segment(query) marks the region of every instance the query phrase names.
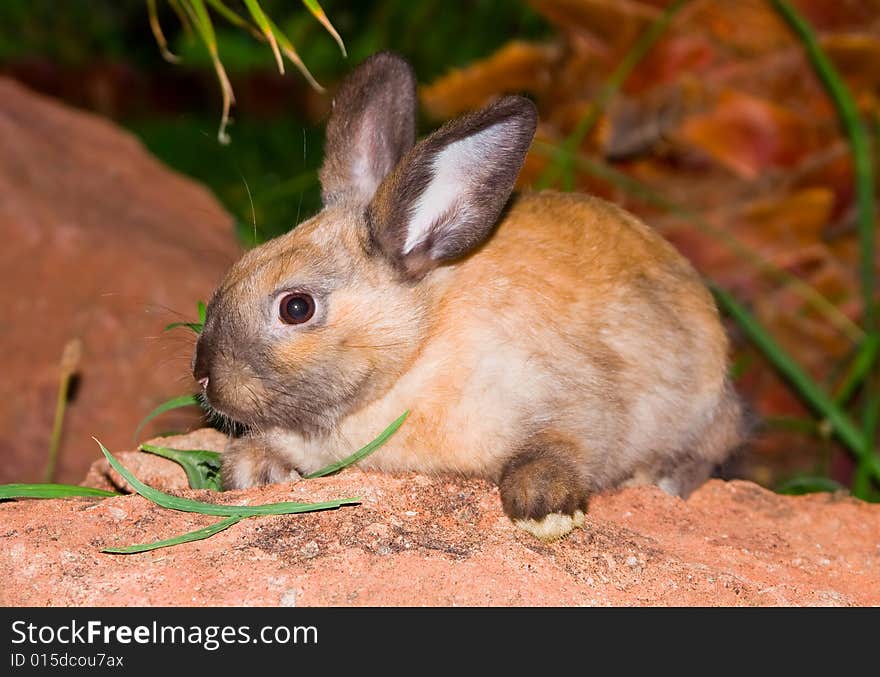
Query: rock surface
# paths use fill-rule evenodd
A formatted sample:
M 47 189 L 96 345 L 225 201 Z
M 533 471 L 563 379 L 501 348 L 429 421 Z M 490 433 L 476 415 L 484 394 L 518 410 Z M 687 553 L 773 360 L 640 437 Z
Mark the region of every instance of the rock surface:
M 114 449 L 128 444 L 139 420 L 158 403 L 191 389 L 187 366 L 194 336 L 186 330 L 161 331 L 171 321 L 196 318 L 196 301 L 207 298 L 227 266 L 239 255 L 231 220 L 206 189 L 160 165 L 134 137 L 96 116 L 77 111 L 30 92 L 10 79 L 0 78 L 0 228 L 4 241 L 0 253 L 0 363 L 3 373 L 0 385 L 0 483 L 39 481 L 46 459 L 57 394 L 60 360 L 65 343 L 79 337 L 84 347 L 77 392 L 66 414 L 58 480 L 70 482 L 80 480 L 97 451 L 92 434 Z M 178 410 L 161 419 L 162 429 L 188 429 L 198 420 L 197 411 Z
M 163 539 L 212 524 L 220 518 L 164 510 L 139 496 L 0 503 L 0 605 L 775 605 L 880 605 L 880 507 L 838 496 L 783 497 L 750 483 L 711 481 L 685 502 L 651 487 L 632 488 L 594 498 L 584 528 L 553 544 L 542 543 L 515 528 L 502 513 L 496 488 L 484 482 L 412 475 L 392 476 L 349 469 L 336 476 L 225 494 L 183 490 L 184 475 L 175 464 L 141 453 L 120 454 L 126 465 L 157 486 L 202 500 L 251 505 L 281 501 L 316 501 L 361 496 L 361 505 L 313 514 L 251 518 L 205 540 L 135 555 L 101 554 L 100 549 Z M 221 448 L 225 440 L 219 432 L 207 430 L 161 442 L 183 448 Z M 100 461 L 90 471 L 90 484 L 119 487 L 121 480 Z

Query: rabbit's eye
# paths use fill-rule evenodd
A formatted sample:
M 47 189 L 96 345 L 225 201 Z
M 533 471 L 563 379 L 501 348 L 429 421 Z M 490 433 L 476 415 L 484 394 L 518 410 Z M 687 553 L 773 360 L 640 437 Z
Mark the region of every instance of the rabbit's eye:
M 302 293 L 293 293 L 286 295 L 281 299 L 279 309 L 280 319 L 287 324 L 301 324 L 306 322 L 314 316 L 315 308 L 315 303 L 313 299 L 310 295 Z

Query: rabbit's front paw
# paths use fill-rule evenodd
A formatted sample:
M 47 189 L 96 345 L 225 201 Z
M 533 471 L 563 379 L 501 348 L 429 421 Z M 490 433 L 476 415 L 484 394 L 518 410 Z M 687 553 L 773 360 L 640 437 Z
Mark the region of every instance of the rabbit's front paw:
M 222 454 L 221 465 L 222 486 L 224 490 L 243 489 L 255 486 L 284 482 L 292 482 L 300 479 L 300 475 L 266 440 L 259 436 L 245 436 L 231 440 Z
M 577 527 L 583 526 L 589 491 L 572 460 L 568 459 L 563 450 L 550 446 L 533 446 L 512 458 L 504 468 L 499 485 L 503 508 L 514 524 L 542 540 L 551 541 L 562 537 Z

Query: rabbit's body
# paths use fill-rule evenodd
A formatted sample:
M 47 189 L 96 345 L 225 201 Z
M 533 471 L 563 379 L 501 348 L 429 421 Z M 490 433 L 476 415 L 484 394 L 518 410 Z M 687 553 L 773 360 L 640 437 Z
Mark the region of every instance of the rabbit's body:
M 485 174 L 473 189 L 491 194 L 494 182 L 511 186 L 532 134 L 517 136 L 515 172 L 481 165 L 486 145 L 516 133 L 530 116 L 527 102 L 511 101 L 448 127 L 413 149 L 377 188 L 373 184 L 362 198 L 329 199 L 327 209 L 289 233 L 249 253 L 233 267 L 211 304 L 195 363 L 213 406 L 252 427 L 253 434 L 232 442 L 223 462 L 225 484 L 238 488 L 312 472 L 350 453 L 407 409 L 413 411 L 403 428 L 360 465 L 383 470 L 465 474 L 499 482 L 506 512 L 541 537 L 559 536 L 580 520 L 589 494 L 628 482 L 655 482 L 670 492 L 686 496 L 739 441 L 739 405 L 726 379 L 727 343 L 713 300 L 690 265 L 657 233 L 615 206 L 596 198 L 551 192 L 523 195 L 498 217 L 503 201 L 486 206 L 484 195 L 450 202 L 459 167 L 473 165 Z M 278 298 L 304 317 L 312 310 L 302 329 L 276 319 Z M 443 227 L 477 220 L 484 209 L 480 233 Z M 322 177 L 328 195 L 328 167 L 348 166 L 331 155 Z M 327 142 L 339 132 L 332 119 Z
M 725 384 L 726 344 L 714 304 L 693 269 L 656 233 L 615 206 L 588 196 L 548 192 L 523 196 L 515 201 L 491 239 L 475 254 L 442 270 L 406 302 L 406 313 L 417 307 L 424 318 L 410 344 L 420 349 L 403 363 L 392 384 L 321 434 L 275 431 L 293 466 L 308 474 L 354 449 L 408 408 L 413 412 L 405 427 L 360 465 L 388 471 L 451 472 L 497 479 L 506 460 L 532 432 L 549 428 L 584 445 L 582 462 L 599 485 L 605 487 L 656 465 L 657 458 L 692 455 L 706 429 L 729 402 Z M 400 353 L 403 347 L 378 333 L 358 350 L 380 353 Z M 719 462 L 735 438 L 722 445 L 707 460 Z M 315 231 L 327 235 L 333 227 L 315 223 Z M 333 238 L 337 245 L 345 238 L 342 231 Z

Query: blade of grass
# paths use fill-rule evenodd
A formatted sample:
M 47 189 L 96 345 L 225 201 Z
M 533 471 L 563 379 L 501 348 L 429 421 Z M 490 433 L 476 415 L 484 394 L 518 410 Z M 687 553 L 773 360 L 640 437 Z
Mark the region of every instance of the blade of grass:
M 199 320 L 198 322 L 174 322 L 167 325 L 163 330 L 166 331 L 179 327 L 187 327 L 197 334 L 200 334 L 204 325 L 206 316 L 206 306 L 204 302 L 198 300 L 197 305 L 197 309 Z
M 877 307 L 875 303 L 876 277 L 875 269 L 876 249 L 876 209 L 874 193 L 875 185 L 869 132 L 861 117 L 855 100 L 846 84 L 822 48 L 811 26 L 801 14 L 786 0 L 773 0 L 773 4 L 799 38 L 813 67 L 837 109 L 839 121 L 848 138 L 852 153 L 854 166 L 860 255 L 859 274 L 863 306 L 864 327 L 867 334 L 875 338 L 878 334 Z M 856 473 L 853 490 L 856 495 L 867 496 L 870 490 L 869 456 L 877 458 L 873 449 L 880 417 L 880 373 L 870 373 L 866 381 L 862 426 L 866 447 Z
M 19 498 L 62 498 L 76 496 L 106 497 L 121 495 L 116 492 L 93 488 L 74 485 L 56 484 L 19 484 L 12 484 L 0 485 L 0 500 Z
M 189 36 L 193 36 L 193 29 L 191 21 L 187 13 L 180 4 L 180 0 L 167 0 L 168 4 L 176 14 L 185 32 Z
M 132 487 L 139 494 L 162 507 L 179 511 L 222 516 L 245 516 L 290 514 L 332 509 L 358 503 L 360 499 L 355 497 L 316 503 L 283 502 L 253 506 L 235 506 L 214 504 L 173 496 L 150 487 L 139 480 L 118 461 L 97 439 L 93 437 L 110 464 Z
M 234 96 L 231 85 L 218 53 L 216 37 L 211 20 L 203 0 L 182 0 L 182 4 L 189 15 L 191 20 L 202 40 L 208 50 L 221 87 L 222 101 L 222 112 L 221 121 L 218 131 L 218 141 L 225 145 L 231 141 L 226 131 L 229 121 L 230 108 L 234 102 Z
M 195 489 L 209 489 L 217 491 L 221 491 L 220 473 L 221 461 L 219 452 L 207 450 L 184 450 L 147 444 L 141 444 L 139 448 L 143 451 L 163 457 L 178 463 L 186 473 L 190 488 Z
M 191 406 L 199 406 L 200 404 L 196 395 L 190 394 L 176 397 L 166 401 L 159 405 L 150 412 L 144 418 L 139 424 L 134 432 L 133 439 L 137 439 L 138 435 L 145 425 L 158 416 L 170 410 Z
M 372 441 L 353 454 L 340 461 L 327 466 L 313 473 L 306 475 L 304 479 L 311 479 L 326 476 L 339 471 L 361 460 L 372 453 L 386 442 L 402 425 L 409 415 L 410 411 L 407 410 L 384 430 Z
M 275 58 L 279 72 L 285 73 L 283 56 L 296 66 L 303 76 L 316 91 L 324 92 L 324 88 L 314 78 L 298 54 L 292 43 L 264 11 L 258 0 L 242 0 L 256 26 L 235 11 L 226 6 L 223 0 L 168 0 L 186 28 L 194 27 L 196 33 L 207 48 L 221 88 L 222 100 L 222 114 L 217 136 L 220 143 L 225 145 L 231 141 L 226 130 L 230 120 L 230 111 L 235 99 L 230 80 L 219 57 L 216 35 L 206 3 L 219 15 L 234 25 L 247 31 L 260 40 L 268 42 Z M 304 0 L 305 5 L 313 15 L 335 39 L 344 55 L 346 54 L 344 43 L 318 2 L 314 0 Z M 170 55 L 155 9 L 155 0 L 148 0 L 150 12 L 150 24 L 157 42 L 164 54 Z
M 200 334 L 203 325 L 199 323 L 189 322 L 175 322 L 173 323 L 167 324 L 163 331 L 168 331 L 180 327 L 186 327 L 193 331 L 196 334 Z
M 742 377 L 748 370 L 751 365 L 752 361 L 749 355 L 738 356 L 729 369 L 729 377 L 732 381 L 736 381 Z
M 284 73 L 284 64 L 275 34 L 270 24 L 266 15 L 256 0 L 243 0 L 244 3 L 261 32 L 265 35 L 274 54 L 279 71 L 283 75 Z
M 614 169 L 606 164 L 576 154 L 574 161 L 580 169 L 605 180 L 647 203 L 660 208 L 694 225 L 702 231 L 722 242 L 743 259 L 778 282 L 787 286 L 818 311 L 853 343 L 860 344 L 865 338 L 864 332 L 833 304 L 812 287 L 796 276 L 776 266 L 757 252 L 749 248 L 728 232 L 713 225 L 695 212 L 672 201 L 624 173 Z M 545 142 L 537 141 L 533 144 L 534 151 L 546 155 L 552 155 L 558 148 Z
M 60 447 L 64 416 L 65 414 L 72 380 L 78 368 L 82 352 L 82 342 L 79 338 L 69 341 L 64 347 L 60 364 L 60 375 L 55 412 L 46 467 L 44 473 L 44 482 L 51 482 L 54 478 Z
M 343 56 L 347 58 L 347 51 L 342 39 L 338 32 L 329 20 L 323 9 L 317 0 L 303 0 L 303 4 L 307 7 L 312 14 L 324 27 L 337 43 Z
M 766 429 L 783 430 L 800 433 L 811 436 L 821 436 L 820 425 L 817 421 L 809 418 L 802 418 L 791 416 L 766 416 L 761 419 L 761 426 Z
M 874 304 L 876 236 L 873 168 L 871 160 L 871 149 L 868 131 L 860 116 L 855 100 L 833 64 L 822 49 L 812 28 L 796 9 L 785 0 L 772 0 L 773 5 L 788 23 L 801 40 L 811 63 L 837 109 L 840 122 L 849 140 L 854 160 L 860 246 L 860 277 L 864 307 L 865 326 L 868 333 L 873 333 L 877 328 L 876 313 Z
M 117 548 L 105 548 L 100 552 L 112 554 L 134 554 L 208 538 L 222 531 L 247 518 L 246 516 L 233 516 L 212 525 L 177 536 L 147 544 L 140 544 Z
M 872 466 L 876 465 L 880 466 L 880 455 L 875 451 L 874 442 L 880 418 L 880 407 L 876 406 L 880 395 L 875 392 L 869 392 L 866 403 L 863 424 L 863 431 L 865 442 L 865 453 L 856 469 L 852 485 L 852 491 L 854 495 L 869 500 L 876 498 L 872 489 Z M 874 475 L 873 481 L 880 488 L 880 475 Z M 873 374 L 874 380 L 877 381 L 877 375 Z
M 806 476 L 802 477 L 797 477 L 782 483 L 776 489 L 777 493 L 792 495 L 801 495 L 820 492 L 830 492 L 832 493 L 846 489 L 843 485 L 827 477 L 815 476 Z
M 573 189 L 574 164 L 573 160 L 578 148 L 595 125 L 607 105 L 636 67 L 664 33 L 675 16 L 690 0 L 674 0 L 663 11 L 660 17 L 655 20 L 637 40 L 617 66 L 599 92 L 595 100 L 588 111 L 565 140 L 559 152 L 538 180 L 536 186 L 539 190 L 553 185 L 562 174 L 563 178 L 563 189 L 569 191 Z
M 777 369 L 793 384 L 798 394 L 829 421 L 838 437 L 858 461 L 863 461 L 868 465 L 870 473 L 880 480 L 880 459 L 869 450 L 860 430 L 851 419 L 776 342 L 758 321 L 728 293 L 716 285 L 711 285 L 719 305 L 735 319 L 737 323 Z
M 303 62 L 296 51 L 292 43 L 270 18 L 266 18 L 284 54 L 297 68 L 303 76 L 316 91 L 322 93 L 326 90 L 317 82 Z
M 220 490 L 219 473 L 222 455 L 218 452 L 209 450 L 183 450 L 141 443 L 140 449 L 146 452 L 155 454 L 176 462 L 184 468 L 191 488 L 195 489 L 204 488 Z M 411 412 L 407 411 L 383 430 L 377 437 L 362 448 L 344 459 L 305 476 L 305 480 L 326 476 L 339 471 L 361 460 L 383 445 L 399 428 Z
M 841 406 L 845 405 L 872 370 L 880 352 L 880 336 L 872 335 L 867 337 L 860 347 L 834 397 L 835 402 Z
M 155 0 L 147 0 L 149 20 L 150 27 L 163 59 L 171 63 L 178 63 L 181 59 L 170 51 L 159 21 Z
M 248 21 L 229 8 L 220 0 L 206 0 L 211 7 L 219 14 L 228 21 L 238 27 L 247 30 L 252 36 L 261 41 L 265 41 L 266 37 L 259 29 L 255 27 Z

